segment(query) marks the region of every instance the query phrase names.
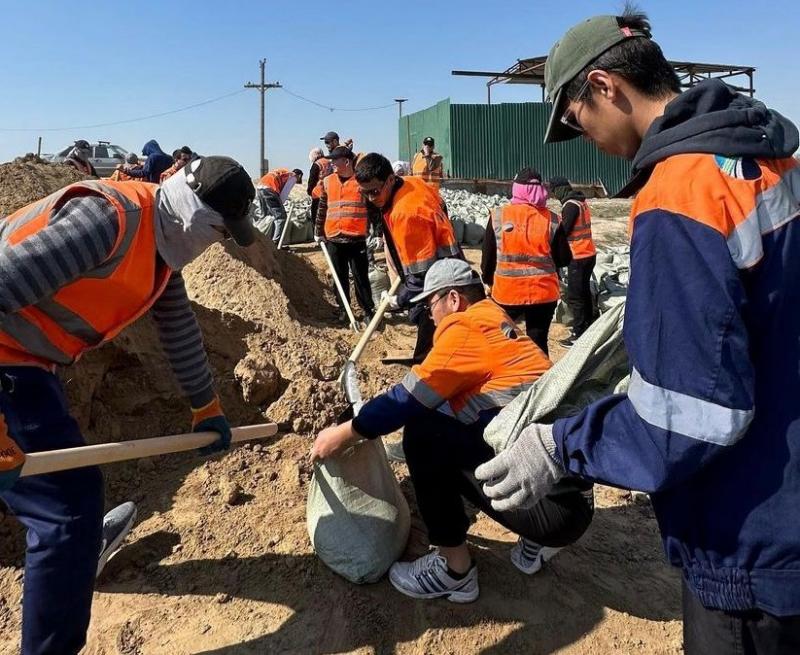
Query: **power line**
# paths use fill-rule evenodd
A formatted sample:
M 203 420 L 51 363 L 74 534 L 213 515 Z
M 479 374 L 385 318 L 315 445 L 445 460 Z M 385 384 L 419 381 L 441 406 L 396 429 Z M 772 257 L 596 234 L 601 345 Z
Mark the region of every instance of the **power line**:
M 394 102 L 384 105 L 371 107 L 351 108 L 335 107 L 326 105 L 292 92 L 284 87 L 282 87 L 282 90 L 289 95 L 303 101 L 321 108 L 326 109 L 332 112 L 336 111 L 353 112 L 357 112 L 379 110 L 385 109 L 394 106 Z
M 69 127 L 47 128 L 10 128 L 0 127 L 0 132 L 46 132 L 69 131 L 98 128 L 133 123 L 183 112 L 223 100 L 245 92 L 246 89 L 239 89 L 239 90 L 213 98 L 179 108 L 163 112 L 117 121 L 87 125 Z

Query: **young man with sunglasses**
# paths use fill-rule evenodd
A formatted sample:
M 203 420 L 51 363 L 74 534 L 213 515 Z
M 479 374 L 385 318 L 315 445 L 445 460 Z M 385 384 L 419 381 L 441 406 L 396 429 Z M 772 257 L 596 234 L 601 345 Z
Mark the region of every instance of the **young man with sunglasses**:
M 390 581 L 399 591 L 413 598 L 444 598 L 461 604 L 475 600 L 479 593 L 477 570 L 466 543 L 469 521 L 464 510 L 462 496 L 521 538 L 511 552 L 512 563 L 526 574 L 536 573 L 559 549 L 576 541 L 589 526 L 593 513 L 592 484 L 566 478 L 531 510 L 495 512 L 471 472 L 495 454 L 483 438 L 483 429 L 499 411 L 551 367 L 551 363 L 529 337 L 518 332 L 513 321 L 500 306 L 486 297 L 481 279 L 464 260 L 448 259 L 436 262 L 428 272 L 422 293 L 411 299 L 429 313 L 437 327 L 433 347 L 428 356 L 392 389 L 366 403 L 355 420 L 323 430 L 318 436 L 311 451 L 312 460 L 336 456 L 361 438 L 374 439 L 403 427 L 403 444 L 419 510 L 435 550 L 413 562 L 396 562 L 390 570 Z
M 632 368 L 628 393 L 610 396 L 551 426 L 528 425 L 510 449 L 476 471 L 496 509 L 520 508 L 537 501 L 561 475 L 567 474 L 650 493 L 669 561 L 683 571 L 684 650 L 689 654 L 800 652 L 800 348 L 800 166 L 792 156 L 798 147 L 798 130 L 792 123 L 757 100 L 740 95 L 719 80 L 706 80 L 683 92 L 675 72 L 652 37 L 645 15 L 596 16 L 572 28 L 551 50 L 545 70 L 546 87 L 554 103 L 546 141 L 562 141 L 582 134 L 604 151 L 633 160 L 633 178 L 622 194 L 636 194 L 631 220 L 631 278 L 626 309 L 624 337 Z
M 449 257 L 463 257 L 450 220 L 446 215 L 440 195 L 419 177 L 396 177 L 388 159 L 375 152 L 364 156 L 356 166 L 355 176 L 362 194 L 370 206 L 377 208 L 382 215 L 383 231 L 387 254 L 404 281 L 393 303 L 395 307 L 409 309 L 410 320 L 419 327 L 414 353 L 414 363 L 420 363 L 431 348 L 435 326 L 421 306 L 412 306 L 411 298 L 422 291 L 426 273 L 437 260 Z

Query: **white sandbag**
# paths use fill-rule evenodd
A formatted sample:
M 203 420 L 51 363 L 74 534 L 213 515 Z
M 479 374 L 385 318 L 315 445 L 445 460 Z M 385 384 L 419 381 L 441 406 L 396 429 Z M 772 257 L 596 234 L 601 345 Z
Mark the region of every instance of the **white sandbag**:
M 477 223 L 468 223 L 465 225 L 464 244 L 471 246 L 476 246 L 482 244 L 485 234 L 485 227 L 484 227 Z
M 307 502 L 307 526 L 309 537 L 318 556 L 332 570 L 348 580 L 357 584 L 377 582 L 405 550 L 410 528 L 410 514 L 408 505 L 389 465 L 381 439 L 360 442 L 340 457 L 326 460 L 315 467 Z
M 465 232 L 466 224 L 464 220 L 460 218 L 453 218 L 452 221 L 453 226 L 456 239 L 458 243 L 464 243 Z
M 484 432 L 484 439 L 498 454 L 516 440 L 522 430 L 532 423 L 552 423 L 555 419 L 574 415 L 593 402 L 608 395 L 625 391 L 629 374 L 629 362 L 622 338 L 624 307 L 624 302 L 600 316 L 555 365 L 537 380 L 529 390 L 519 395 L 493 419 Z
M 382 291 L 388 291 L 390 287 L 390 283 L 388 274 L 385 268 L 377 265 L 374 265 L 370 267 L 368 274 L 373 302 L 376 307 L 380 304 Z

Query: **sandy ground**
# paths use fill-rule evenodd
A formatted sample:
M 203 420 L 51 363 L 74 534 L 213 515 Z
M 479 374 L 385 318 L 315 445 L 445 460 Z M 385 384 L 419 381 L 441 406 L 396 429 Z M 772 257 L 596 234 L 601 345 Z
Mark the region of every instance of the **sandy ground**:
M 617 652 L 665 654 L 681 652 L 679 575 L 665 564 L 651 507 L 623 491 L 597 487 L 595 520 L 587 534 L 534 577 L 523 576 L 507 559 L 516 537 L 480 514 L 468 537 L 480 570 L 481 598 L 469 606 L 410 600 L 394 591 L 387 581 L 355 587 L 333 574 L 313 555 L 306 531 L 304 505 L 311 472 L 306 457 L 315 431 L 331 421 L 343 404 L 334 379 L 357 337 L 335 322 L 334 303 L 320 252 L 307 245 L 277 255 L 262 241 L 254 255 L 216 246 L 185 274 L 197 310 L 223 401 L 235 425 L 270 419 L 292 422 L 293 431 L 208 461 L 189 454 L 105 467 L 108 506 L 131 498 L 139 505 L 139 520 L 129 539 L 98 581 L 86 654 L 267 653 L 529 653 L 596 654 Z M 140 323 L 63 374 L 74 411 L 90 441 L 153 436 L 185 430 L 189 415 L 167 372 L 150 325 Z M 24 537 L 13 518 L 0 519 L 0 654 L 18 651 Z M 391 317 L 368 348 L 360 369 L 365 397 L 387 387 L 402 377 L 405 367 L 379 363 L 384 353 L 410 348 L 415 332 L 398 317 Z M 608 244 L 624 243 L 625 219 L 610 217 L 595 221 Z M 418 556 L 427 548 L 424 527 L 415 517 L 406 557 Z M 395 469 L 413 509 L 413 493 L 404 466 Z M 567 332 L 563 326 L 553 325 L 551 356 L 564 354 L 555 341 Z

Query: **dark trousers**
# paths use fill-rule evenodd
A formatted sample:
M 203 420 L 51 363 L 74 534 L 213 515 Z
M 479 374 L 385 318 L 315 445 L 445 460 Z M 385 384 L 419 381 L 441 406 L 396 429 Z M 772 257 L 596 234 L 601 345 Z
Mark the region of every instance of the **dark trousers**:
M 552 302 L 528 305 L 508 306 L 503 306 L 503 308 L 515 321 L 524 315 L 526 326 L 526 333 L 546 355 L 549 355 L 548 344 L 549 331 L 557 304 L 557 300 Z
M 316 221 L 317 212 L 320 200 L 319 198 L 313 198 L 311 202 L 311 206 L 310 210 L 311 218 L 312 225 L 314 225 Z
M 413 308 L 409 317 L 412 323 L 417 326 L 417 334 L 413 356 L 413 363 L 418 364 L 422 362 L 431 350 L 433 345 L 433 339 L 436 327 L 425 303 L 421 303 Z
M 474 469 L 494 457 L 493 449 L 482 439 L 483 427 L 478 424 L 467 426 L 436 411 L 428 411 L 425 415 L 406 424 L 403 436 L 403 446 L 413 485 L 420 514 L 427 528 L 431 545 L 454 547 L 464 543 L 469 525 L 469 520 L 464 510 L 462 497 L 466 498 L 493 519 L 511 531 L 541 545 L 556 547 L 566 546 L 576 541 L 590 525 L 593 514 L 591 485 L 585 484 L 585 491 L 571 490 L 549 495 L 531 509 L 498 512 L 494 510 L 474 476 Z
M 594 311 L 590 285 L 591 276 L 596 262 L 596 255 L 587 258 L 575 259 L 568 265 L 566 300 L 573 316 L 572 332 L 576 337 L 584 333 L 594 320 Z
M 328 241 L 327 246 L 335 271 L 349 303 L 350 299 L 349 271 L 352 272 L 357 299 L 364 312 L 369 315 L 374 314 L 375 309 L 371 293 L 366 243 L 365 240 L 347 242 L 338 242 Z M 338 292 L 333 289 L 341 309 L 344 310 Z
M 10 490 L 0 493 L 0 498 L 27 529 L 27 548 L 25 561 L 22 634 L 22 651 L 23 655 L 42 654 L 75 654 L 83 647 L 89 622 L 96 569 L 101 546 L 104 499 L 102 474 L 96 466 L 68 471 L 20 478 Z M 76 422 L 68 413 L 63 389 L 55 375 L 34 367 L 2 367 L 0 371 L 3 389 L 0 393 L 0 408 L 5 418 L 10 435 L 24 452 L 30 453 L 85 445 Z
M 786 655 L 800 653 L 800 616 L 778 617 L 759 610 L 740 612 L 728 612 L 705 608 L 684 582 L 682 594 L 684 651 L 686 655 Z

